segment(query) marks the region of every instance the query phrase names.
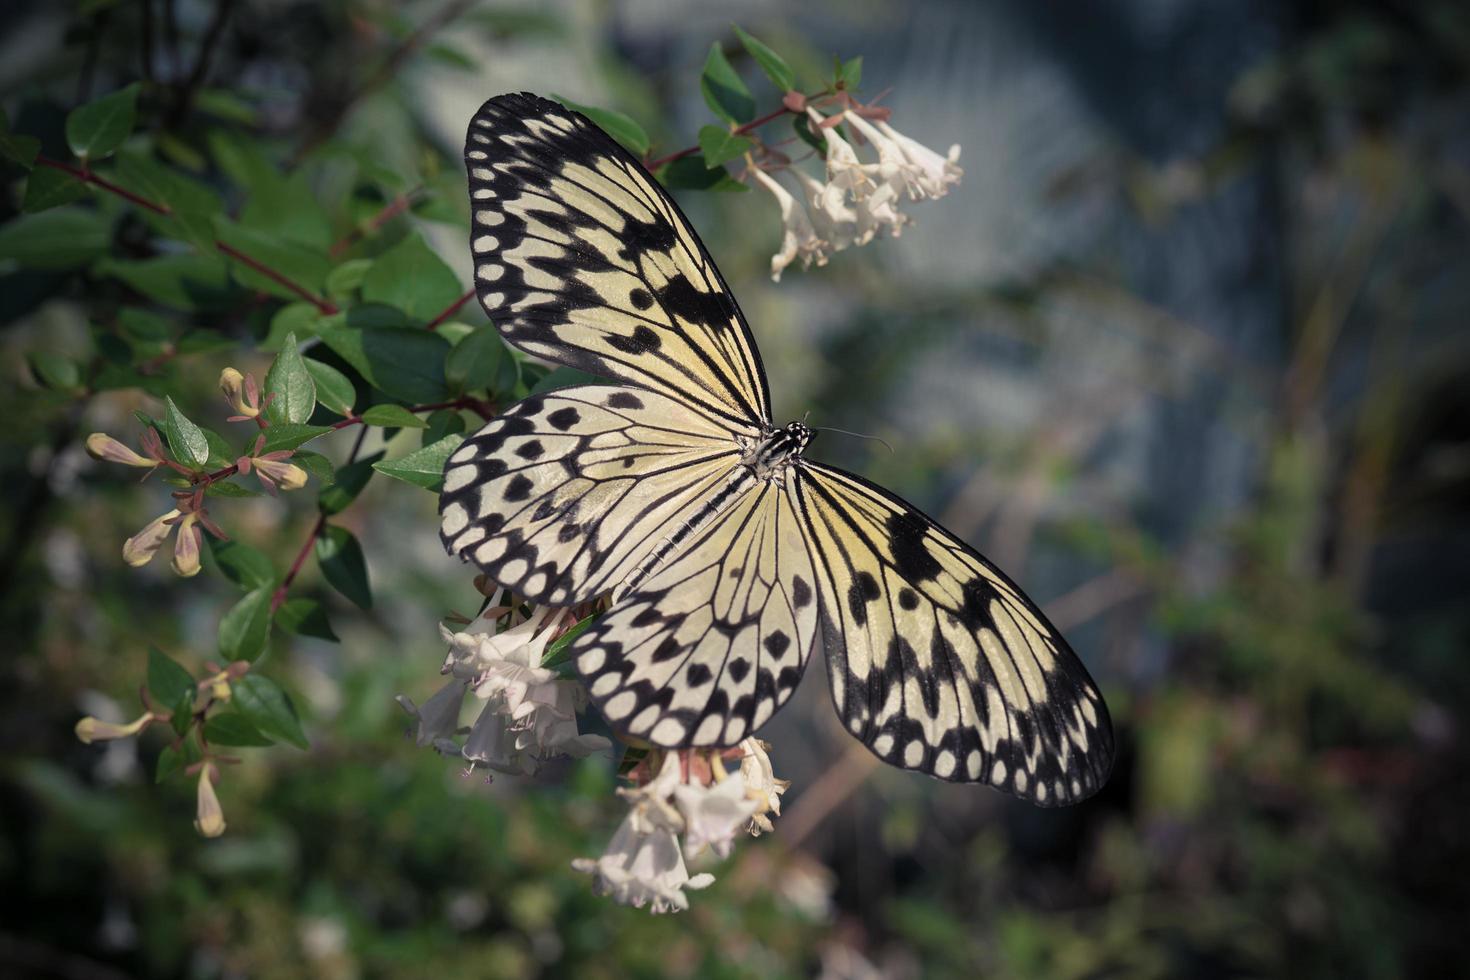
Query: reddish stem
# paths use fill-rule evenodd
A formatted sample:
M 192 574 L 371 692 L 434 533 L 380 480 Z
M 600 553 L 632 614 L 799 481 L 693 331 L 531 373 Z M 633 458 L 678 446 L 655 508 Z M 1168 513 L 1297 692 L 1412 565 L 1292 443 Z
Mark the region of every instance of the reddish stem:
M 475 296 L 475 290 L 471 288 L 462 295 L 452 304 L 426 324 L 426 329 L 433 331 L 458 312 L 462 306 Z
M 283 274 L 222 241 L 216 241 L 215 246 L 221 253 L 238 261 L 279 284 L 314 306 L 323 314 L 330 315 L 339 312 L 339 308 L 328 300 L 318 296 L 296 283 Z
M 324 512 L 319 512 L 310 532 L 294 559 L 281 583 L 271 596 L 271 614 L 274 615 L 287 599 L 290 587 L 300 572 L 313 548 L 315 542 L 322 532 L 326 524 L 327 516 Z
M 377 231 L 390 220 L 414 206 L 423 197 L 425 189 L 419 186 L 394 198 L 375 215 L 362 225 L 353 229 L 330 247 L 329 255 L 334 258 L 338 257 L 366 235 Z
M 88 171 L 44 156 L 38 156 L 34 162 L 38 165 L 44 166 L 67 173 L 80 180 L 106 190 L 139 206 L 165 216 L 173 214 L 171 208 L 142 197 Z
M 765 115 L 732 130 L 733 135 L 741 135 L 794 111 L 783 106 Z M 652 171 L 666 164 L 700 151 L 700 147 L 697 144 L 657 159 L 643 162 L 647 170 Z

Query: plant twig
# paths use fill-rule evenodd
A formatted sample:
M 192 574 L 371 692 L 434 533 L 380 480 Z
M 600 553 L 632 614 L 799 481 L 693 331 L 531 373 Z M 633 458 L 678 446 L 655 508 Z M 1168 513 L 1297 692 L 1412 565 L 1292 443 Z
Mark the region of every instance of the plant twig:
M 427 189 L 420 185 L 397 196 L 366 222 L 354 228 L 330 247 L 329 254 L 333 259 L 338 257 L 367 235 L 376 232 L 396 216 L 409 210 L 423 199 Z
M 741 135 L 772 121 L 784 115 L 793 113 L 793 109 L 783 106 L 761 117 L 737 127 L 731 132 L 735 135 Z M 700 146 L 696 144 L 671 154 L 652 160 L 645 160 L 644 164 L 647 169 L 653 171 L 662 166 L 700 151 Z
M 433 331 L 458 312 L 462 306 L 475 296 L 475 290 L 471 288 L 462 295 L 452 304 L 435 317 L 426 325 L 426 329 Z

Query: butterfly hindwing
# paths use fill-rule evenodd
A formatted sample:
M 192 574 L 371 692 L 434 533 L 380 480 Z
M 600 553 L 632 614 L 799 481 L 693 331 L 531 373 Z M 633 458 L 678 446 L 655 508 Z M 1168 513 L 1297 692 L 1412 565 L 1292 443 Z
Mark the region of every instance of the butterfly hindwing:
M 492 580 L 531 601 L 565 605 L 589 600 L 624 582 L 665 536 L 693 513 L 727 480 L 738 459 L 738 448 L 728 428 L 662 394 L 628 387 L 587 385 L 534 395 L 511 407 L 468 439 L 449 458 L 440 502 L 441 535 L 448 550 L 478 564 Z
M 471 120 L 466 145 L 473 225 L 471 238 L 477 296 L 506 340 L 528 353 L 601 376 L 662 391 L 736 424 L 769 421 L 767 385 L 749 328 L 713 262 L 676 205 L 635 158 L 579 113 L 531 95 L 504 95 L 487 101 Z
M 730 489 L 731 503 L 691 534 L 680 550 L 577 639 L 571 649 L 594 702 L 616 729 L 664 747 L 729 746 L 755 731 L 790 697 L 802 675 L 817 634 L 817 608 L 812 567 L 790 493 L 781 483 L 758 480 L 743 469 Z
M 1046 807 L 1076 802 L 1096 791 L 1108 775 L 1112 758 L 1112 732 L 1102 697 L 1075 654 L 1037 608 L 1013 583 L 965 544 L 902 501 L 854 476 L 803 460 L 796 485 L 819 584 L 825 645 L 834 703 L 847 729 L 886 762 L 953 781 L 982 782 Z

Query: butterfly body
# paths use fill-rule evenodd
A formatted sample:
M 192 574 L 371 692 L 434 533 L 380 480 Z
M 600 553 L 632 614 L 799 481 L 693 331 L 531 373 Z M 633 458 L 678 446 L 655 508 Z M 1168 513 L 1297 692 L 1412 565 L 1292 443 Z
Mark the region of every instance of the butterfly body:
M 887 762 L 952 781 L 983 782 L 1043 806 L 1077 801 L 1098 789 L 1112 764 L 1112 733 L 1101 695 L 1066 642 L 1014 583 L 962 541 L 881 487 L 803 456 L 814 434 L 804 423 L 772 424 L 766 382 L 752 335 L 716 267 L 678 208 L 636 160 L 581 115 L 529 95 L 492 98 L 471 122 L 466 150 L 475 227 L 472 240 L 479 300 L 508 341 L 530 353 L 615 380 L 531 395 L 466 440 L 447 462 L 441 512 L 444 544 L 519 598 L 568 606 L 609 594 L 611 606 L 570 648 L 593 702 L 616 729 L 665 747 L 728 746 L 756 731 L 789 699 L 819 643 L 825 653 L 834 704 L 846 729 Z

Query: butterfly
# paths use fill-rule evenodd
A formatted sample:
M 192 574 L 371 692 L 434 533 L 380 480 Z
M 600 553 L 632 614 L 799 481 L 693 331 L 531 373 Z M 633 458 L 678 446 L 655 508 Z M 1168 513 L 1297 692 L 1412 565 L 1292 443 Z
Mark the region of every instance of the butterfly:
M 985 783 L 1041 806 L 1070 804 L 1095 793 L 1110 773 L 1114 741 L 1104 700 L 1078 658 L 1033 602 L 976 551 L 910 505 L 862 478 L 805 457 L 813 431 L 801 422 L 774 426 L 762 363 L 747 323 L 711 257 L 673 200 L 638 161 L 583 115 L 530 94 L 492 97 L 473 115 L 466 141 L 475 288 L 481 305 L 508 343 L 530 355 L 617 382 L 566 387 L 525 397 L 466 439 L 446 461 L 440 507 L 443 544 L 501 586 L 529 602 L 569 607 L 609 594 L 610 606 L 568 648 L 593 703 L 616 731 L 667 748 L 731 746 L 755 732 L 791 697 L 820 636 L 834 704 L 845 728 L 885 762 L 950 781 Z

